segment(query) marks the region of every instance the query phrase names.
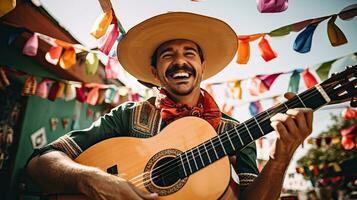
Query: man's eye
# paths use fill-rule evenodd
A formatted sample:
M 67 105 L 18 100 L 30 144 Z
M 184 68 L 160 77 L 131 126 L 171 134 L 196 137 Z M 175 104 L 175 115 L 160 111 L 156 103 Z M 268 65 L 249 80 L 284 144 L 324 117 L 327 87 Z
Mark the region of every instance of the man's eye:
M 164 59 L 172 57 L 172 54 L 165 54 L 161 56 L 163 57 L 161 58 L 165 58 Z
M 186 52 L 185 55 L 190 56 L 192 56 L 197 55 L 193 52 Z

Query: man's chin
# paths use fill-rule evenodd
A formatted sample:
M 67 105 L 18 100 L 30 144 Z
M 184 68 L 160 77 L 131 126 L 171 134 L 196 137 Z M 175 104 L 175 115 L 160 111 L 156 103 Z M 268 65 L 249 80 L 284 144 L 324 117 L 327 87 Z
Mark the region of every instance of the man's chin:
M 183 89 L 169 88 L 168 89 L 169 91 L 174 94 L 178 96 L 186 96 L 192 93 L 193 89 L 193 87 L 187 89 Z

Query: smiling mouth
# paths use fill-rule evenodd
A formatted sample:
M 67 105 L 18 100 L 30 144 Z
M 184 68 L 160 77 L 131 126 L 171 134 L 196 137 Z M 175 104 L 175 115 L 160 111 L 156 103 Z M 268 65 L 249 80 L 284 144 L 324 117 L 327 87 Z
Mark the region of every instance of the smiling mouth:
M 178 71 L 177 71 L 173 73 L 170 74 L 169 77 L 176 80 L 181 80 L 190 78 L 192 75 L 192 73 L 185 71 L 180 70 Z

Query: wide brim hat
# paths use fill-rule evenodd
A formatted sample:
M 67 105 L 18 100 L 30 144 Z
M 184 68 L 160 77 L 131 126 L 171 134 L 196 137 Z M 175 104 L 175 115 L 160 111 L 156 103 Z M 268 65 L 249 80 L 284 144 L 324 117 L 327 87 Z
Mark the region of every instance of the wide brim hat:
M 149 83 L 160 87 L 159 81 L 155 79 L 151 71 L 151 57 L 155 50 L 164 42 L 175 39 L 185 39 L 190 40 L 199 45 L 203 52 L 205 63 L 205 69 L 203 73 L 203 80 L 215 75 L 231 62 L 237 50 L 238 43 L 236 34 L 232 28 L 227 24 L 219 19 L 187 12 L 171 12 L 159 15 L 148 19 L 131 28 L 124 36 L 119 43 L 117 49 L 118 59 L 123 68 L 129 73 L 142 82 Z

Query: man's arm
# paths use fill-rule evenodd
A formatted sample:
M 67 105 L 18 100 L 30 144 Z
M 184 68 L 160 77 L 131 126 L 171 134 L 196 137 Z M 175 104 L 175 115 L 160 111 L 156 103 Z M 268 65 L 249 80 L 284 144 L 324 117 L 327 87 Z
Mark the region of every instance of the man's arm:
M 113 175 L 108 174 L 98 168 L 86 166 L 76 163 L 65 154 L 59 151 L 54 151 L 32 158 L 26 168 L 29 175 L 38 184 L 49 194 L 77 194 L 81 193 L 92 199 L 155 199 L 158 195 L 145 193 L 137 189 L 125 180 Z
M 277 133 L 278 137 L 272 150 L 270 155 L 270 159 L 267 163 L 262 171 L 254 181 L 240 193 L 240 199 L 254 199 L 265 200 L 278 199 L 280 195 L 286 170 L 294 153 L 300 144 L 302 144 L 304 140 L 312 131 L 312 127 L 313 113 L 311 109 L 294 109 L 288 110 L 286 114 L 279 113 L 271 118 L 271 125 Z M 286 97 L 289 99 L 293 97 L 292 93 L 287 93 Z

